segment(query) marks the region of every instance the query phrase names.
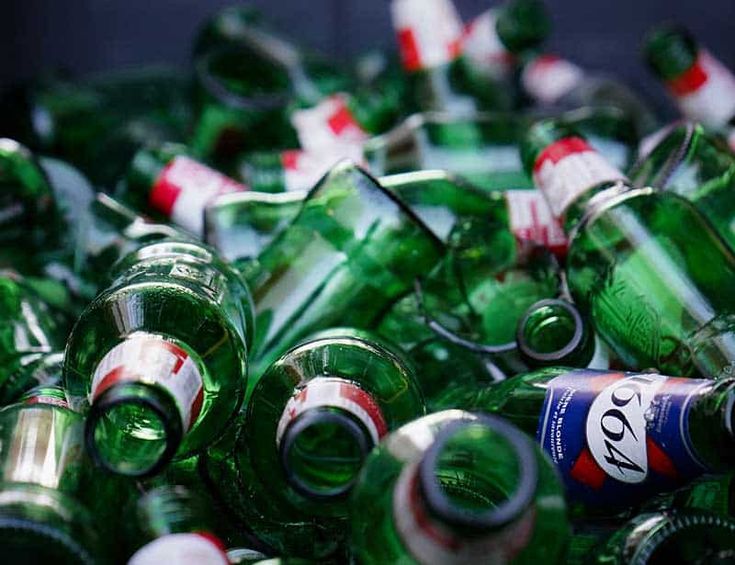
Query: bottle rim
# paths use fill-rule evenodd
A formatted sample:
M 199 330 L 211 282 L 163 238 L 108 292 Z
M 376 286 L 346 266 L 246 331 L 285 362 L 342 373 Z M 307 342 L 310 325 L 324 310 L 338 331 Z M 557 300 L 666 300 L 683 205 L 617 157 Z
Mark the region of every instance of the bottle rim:
M 356 443 L 363 461 L 374 446 L 366 429 L 350 415 L 340 410 L 335 410 L 323 407 L 316 407 L 307 410 L 288 425 L 281 440 L 279 450 L 281 465 L 289 484 L 300 494 L 308 498 L 325 500 L 343 497 L 349 493 L 357 480 L 357 473 L 351 480 L 330 489 L 315 489 L 299 476 L 291 467 L 289 463 L 289 456 L 298 436 L 305 430 L 316 424 L 332 423 L 341 427 Z
M 114 474 L 140 478 L 151 477 L 161 472 L 176 454 L 184 434 L 182 421 L 175 401 L 171 395 L 159 386 L 140 382 L 123 382 L 111 386 L 96 398 L 90 409 L 85 426 L 85 446 L 93 461 L 99 466 Z M 97 444 L 96 431 L 98 426 L 109 412 L 123 405 L 137 405 L 147 408 L 157 417 L 165 433 L 165 448 L 152 464 L 139 470 L 124 470 L 103 456 Z
M 582 344 L 585 337 L 586 324 L 577 308 L 567 300 L 555 298 L 557 299 L 546 299 L 538 301 L 529 308 L 521 319 L 517 328 L 516 339 L 520 353 L 534 362 L 542 362 L 547 363 L 561 360 L 571 354 Z M 546 353 L 541 352 L 532 347 L 526 335 L 526 327 L 536 310 L 549 307 L 562 310 L 564 314 L 568 314 L 574 326 L 574 332 L 565 346 L 557 350 Z
M 475 419 L 455 421 L 442 429 L 420 461 L 418 470 L 420 487 L 426 502 L 427 509 L 447 523 L 457 527 L 484 531 L 502 528 L 521 516 L 533 501 L 538 483 L 538 467 L 534 447 L 521 431 L 501 418 L 485 414 L 475 414 Z M 495 507 L 480 513 L 467 512 L 453 504 L 440 485 L 435 472 L 438 466 L 440 456 L 446 445 L 455 434 L 468 426 L 483 426 L 505 439 L 515 452 L 518 461 L 519 479 L 515 489 L 504 502 Z

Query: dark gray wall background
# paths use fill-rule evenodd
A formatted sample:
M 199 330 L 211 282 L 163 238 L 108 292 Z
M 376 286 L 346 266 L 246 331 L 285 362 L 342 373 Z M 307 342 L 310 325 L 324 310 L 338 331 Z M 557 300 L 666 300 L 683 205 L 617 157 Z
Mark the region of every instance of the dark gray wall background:
M 0 85 L 31 77 L 45 68 L 62 67 L 82 73 L 110 68 L 157 62 L 186 64 L 192 39 L 199 24 L 219 8 L 234 2 L 226 0 L 0 0 L 0 37 L 2 57 L 0 61 Z M 650 96 L 660 96 L 660 91 L 639 60 L 640 38 L 651 25 L 662 20 L 671 19 L 684 23 L 729 66 L 735 66 L 735 0 L 546 0 L 555 24 L 549 47 L 588 68 L 617 73 Z M 394 43 L 387 0 L 251 0 L 279 29 L 307 45 L 344 59 L 372 46 L 392 47 Z M 464 17 L 469 19 L 500 0 L 454 0 Z

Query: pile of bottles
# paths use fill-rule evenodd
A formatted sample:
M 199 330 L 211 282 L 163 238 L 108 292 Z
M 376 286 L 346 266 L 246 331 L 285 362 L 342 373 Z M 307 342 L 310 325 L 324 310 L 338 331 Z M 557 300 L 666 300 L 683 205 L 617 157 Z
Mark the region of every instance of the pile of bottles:
M 643 59 L 676 100 L 682 119 L 665 125 L 656 106 L 623 84 L 543 51 L 551 24 L 540 0 L 508 0 L 464 24 L 450 0 L 390 0 L 397 53 L 369 52 L 347 69 L 281 38 L 249 7 L 226 8 L 205 23 L 195 40 L 190 71 L 152 68 L 117 71 L 78 80 L 52 73 L 12 91 L 0 102 L 0 452 L 0 563 L 111 564 L 342 563 L 375 564 L 553 563 L 588 564 L 735 563 L 735 191 L 735 83 L 735 76 L 685 29 L 667 23 L 650 31 L 643 43 Z

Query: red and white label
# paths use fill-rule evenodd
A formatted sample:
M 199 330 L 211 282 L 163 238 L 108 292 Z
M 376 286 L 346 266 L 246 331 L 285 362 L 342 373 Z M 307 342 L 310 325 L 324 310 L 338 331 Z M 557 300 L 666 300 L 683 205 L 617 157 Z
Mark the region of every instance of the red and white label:
M 159 537 L 141 548 L 128 560 L 128 565 L 160 565 L 166 563 L 173 565 L 228 565 L 229 561 L 224 550 L 224 544 L 216 537 L 208 533 L 176 533 Z
M 392 19 L 397 34 L 399 46 L 404 67 L 410 72 L 444 65 L 460 55 L 463 30 L 462 22 L 451 0 L 393 0 L 391 4 Z
M 496 9 L 490 9 L 481 14 L 466 26 L 462 42 L 462 51 L 473 63 L 475 67 L 495 79 L 506 79 L 510 74 L 515 57 L 505 48 L 496 31 L 498 13 Z
M 186 156 L 177 156 L 167 164 L 153 185 L 149 197 L 151 207 L 164 214 L 176 224 L 198 235 L 203 234 L 204 212 L 207 205 L 216 196 L 227 193 L 245 191 L 249 188 Z
M 203 399 L 203 380 L 195 362 L 181 347 L 161 337 L 147 334 L 135 334 L 113 348 L 102 358 L 94 373 L 90 393 L 90 405 L 108 388 L 118 383 L 128 381 L 138 381 L 162 386 L 174 397 L 181 416 L 184 430 L 188 430 L 196 421 L 201 410 Z
M 534 166 L 533 179 L 537 187 L 543 191 L 554 216 L 561 218 L 572 203 L 590 189 L 603 183 L 627 180 L 624 174 L 611 165 L 581 137 L 567 137 L 559 140 L 546 147 L 539 155 Z
M 727 136 L 727 140 L 728 144 L 733 152 L 735 153 L 735 127 L 731 127 L 728 132 Z
M 556 255 L 562 257 L 566 254 L 568 242 L 559 220 L 552 212 L 542 192 L 535 190 L 509 190 L 504 193 L 508 207 L 510 227 L 521 247 L 525 247 L 529 243 L 543 245 Z
M 315 152 L 300 150 L 289 150 L 281 153 L 281 161 L 284 173 L 284 183 L 287 191 L 296 191 L 309 190 L 338 162 L 344 159 L 349 159 L 359 164 L 364 164 L 362 145 L 344 143 L 339 145 L 333 145 L 327 150 Z
M 349 413 L 364 425 L 376 445 L 389 430 L 379 405 L 370 394 L 356 384 L 342 379 L 329 377 L 318 377 L 308 382 L 300 391 L 290 398 L 284 409 L 278 424 L 276 437 L 278 445 L 289 424 L 306 411 L 317 407 L 332 407 L 341 409 Z
M 71 409 L 68 403 L 65 399 L 49 395 L 40 395 L 38 396 L 33 396 L 25 400 L 22 404 L 29 405 L 35 405 L 39 404 L 44 405 L 50 405 L 62 408 Z
M 525 92 L 533 98 L 537 103 L 550 105 L 556 103 L 579 84 L 584 77 L 584 73 L 581 68 L 566 60 L 554 55 L 546 54 L 536 58 L 527 65 L 522 74 L 522 84 Z
M 672 94 L 676 99 L 682 114 L 689 118 L 700 122 L 710 127 L 721 127 L 735 116 L 735 77 L 731 71 L 705 50 L 701 50 L 698 55 L 696 62 L 686 71 L 674 79 L 667 81 L 667 85 Z
M 425 565 L 457 565 L 469 563 L 508 563 L 530 543 L 535 524 L 535 511 L 531 507 L 517 520 L 505 528 L 482 537 L 461 537 L 437 520 L 427 511 L 418 487 L 418 462 L 405 466 L 398 479 L 393 494 L 393 513 L 396 529 L 403 544 L 416 561 Z
M 308 151 L 319 151 L 341 143 L 354 144 L 361 144 L 369 138 L 369 134 L 360 126 L 349 108 L 347 94 L 336 94 L 327 98 L 314 107 L 294 112 L 291 118 L 292 124 L 297 133 L 301 147 Z

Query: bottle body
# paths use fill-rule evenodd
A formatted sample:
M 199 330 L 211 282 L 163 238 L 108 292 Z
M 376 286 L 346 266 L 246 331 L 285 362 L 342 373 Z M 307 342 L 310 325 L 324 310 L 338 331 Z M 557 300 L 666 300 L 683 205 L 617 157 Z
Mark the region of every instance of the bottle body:
M 207 248 L 191 243 L 164 242 L 147 245 L 121 262 L 118 278 L 88 306 L 70 336 L 64 370 L 65 384 L 75 407 L 91 414 L 87 424 L 87 445 L 103 465 L 123 474 L 145 474 L 160 470 L 174 454 L 184 455 L 196 452 L 220 435 L 240 405 L 245 389 L 246 359 L 252 324 L 248 291 L 235 272 L 225 265 Z M 131 312 L 121 317 L 115 312 Z
M 451 558 L 490 563 L 530 563 L 540 559 L 553 563 L 561 560 L 569 533 L 561 488 L 549 463 L 532 444 L 512 427 L 499 420 L 453 410 L 436 413 L 417 420 L 392 433 L 371 455 L 361 473 L 360 481 L 352 496 L 352 542 L 357 558 L 363 563 L 442 563 Z M 505 518 L 486 530 L 483 522 L 492 520 L 491 508 L 503 509 Z

